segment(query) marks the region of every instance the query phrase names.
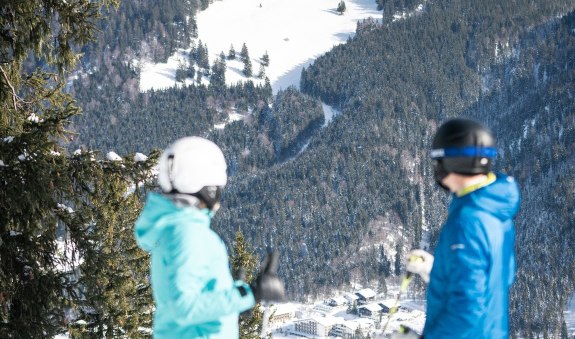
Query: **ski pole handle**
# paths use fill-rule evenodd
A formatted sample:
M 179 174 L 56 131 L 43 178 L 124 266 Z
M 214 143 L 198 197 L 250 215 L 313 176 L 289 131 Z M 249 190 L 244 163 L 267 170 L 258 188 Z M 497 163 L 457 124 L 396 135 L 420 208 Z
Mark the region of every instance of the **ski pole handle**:
M 278 259 L 279 261 L 279 252 L 276 250 L 272 250 L 274 251 L 269 252 L 267 257 L 266 260 L 266 264 L 263 271 L 267 273 L 269 273 L 276 274 L 279 266 Z

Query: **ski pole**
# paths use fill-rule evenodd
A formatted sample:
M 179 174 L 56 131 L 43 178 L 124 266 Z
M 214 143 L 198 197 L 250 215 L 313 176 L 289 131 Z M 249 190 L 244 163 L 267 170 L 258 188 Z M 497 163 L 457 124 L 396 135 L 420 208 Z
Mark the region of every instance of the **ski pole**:
M 407 271 L 402 280 L 399 291 L 394 304 L 389 311 L 388 318 L 383 329 L 384 334 L 389 324 L 392 317 L 397 311 L 402 293 L 407 292 L 408 287 L 413 277 L 412 272 Z M 413 255 L 407 260 L 412 261 L 423 261 L 423 258 L 421 256 Z
M 384 334 L 389 324 L 392 317 L 397 311 L 402 292 L 406 292 L 409 285 L 412 279 L 412 275 L 411 272 L 407 272 L 403 277 L 399 292 L 397 296 L 393 306 L 390 309 L 388 316 L 388 318 L 383 329 Z

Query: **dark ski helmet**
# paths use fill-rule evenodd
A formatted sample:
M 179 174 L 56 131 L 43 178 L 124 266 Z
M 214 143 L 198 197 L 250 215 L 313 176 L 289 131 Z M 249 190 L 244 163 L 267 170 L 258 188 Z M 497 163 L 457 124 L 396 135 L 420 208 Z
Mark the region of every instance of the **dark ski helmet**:
M 431 154 L 434 164 L 434 176 L 436 181 L 441 185 L 441 180 L 446 177 L 450 172 L 467 175 L 486 174 L 491 170 L 492 161 L 495 157 L 497 153 L 495 139 L 490 130 L 477 121 L 463 118 L 457 118 L 449 120 L 440 126 L 437 131 L 433 140 Z

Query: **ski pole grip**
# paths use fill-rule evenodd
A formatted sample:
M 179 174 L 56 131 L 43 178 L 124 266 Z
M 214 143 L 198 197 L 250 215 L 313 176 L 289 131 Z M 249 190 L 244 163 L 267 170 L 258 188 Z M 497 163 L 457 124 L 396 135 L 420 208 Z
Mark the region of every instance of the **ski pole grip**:
M 267 263 L 265 267 L 265 272 L 270 273 L 277 273 L 278 268 L 279 266 L 278 262 L 279 258 L 279 253 L 277 250 L 273 250 L 268 253 L 267 259 Z

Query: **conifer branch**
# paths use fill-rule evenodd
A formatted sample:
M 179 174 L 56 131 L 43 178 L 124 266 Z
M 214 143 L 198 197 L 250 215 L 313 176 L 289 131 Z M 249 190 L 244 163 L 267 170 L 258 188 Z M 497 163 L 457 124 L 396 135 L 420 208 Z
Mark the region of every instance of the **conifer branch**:
M 6 82 L 10 88 L 12 93 L 14 109 L 16 110 L 17 108 L 17 99 L 18 97 L 13 86 L 10 81 L 5 71 L 1 65 L 0 67 L 0 71 L 1 71 Z

